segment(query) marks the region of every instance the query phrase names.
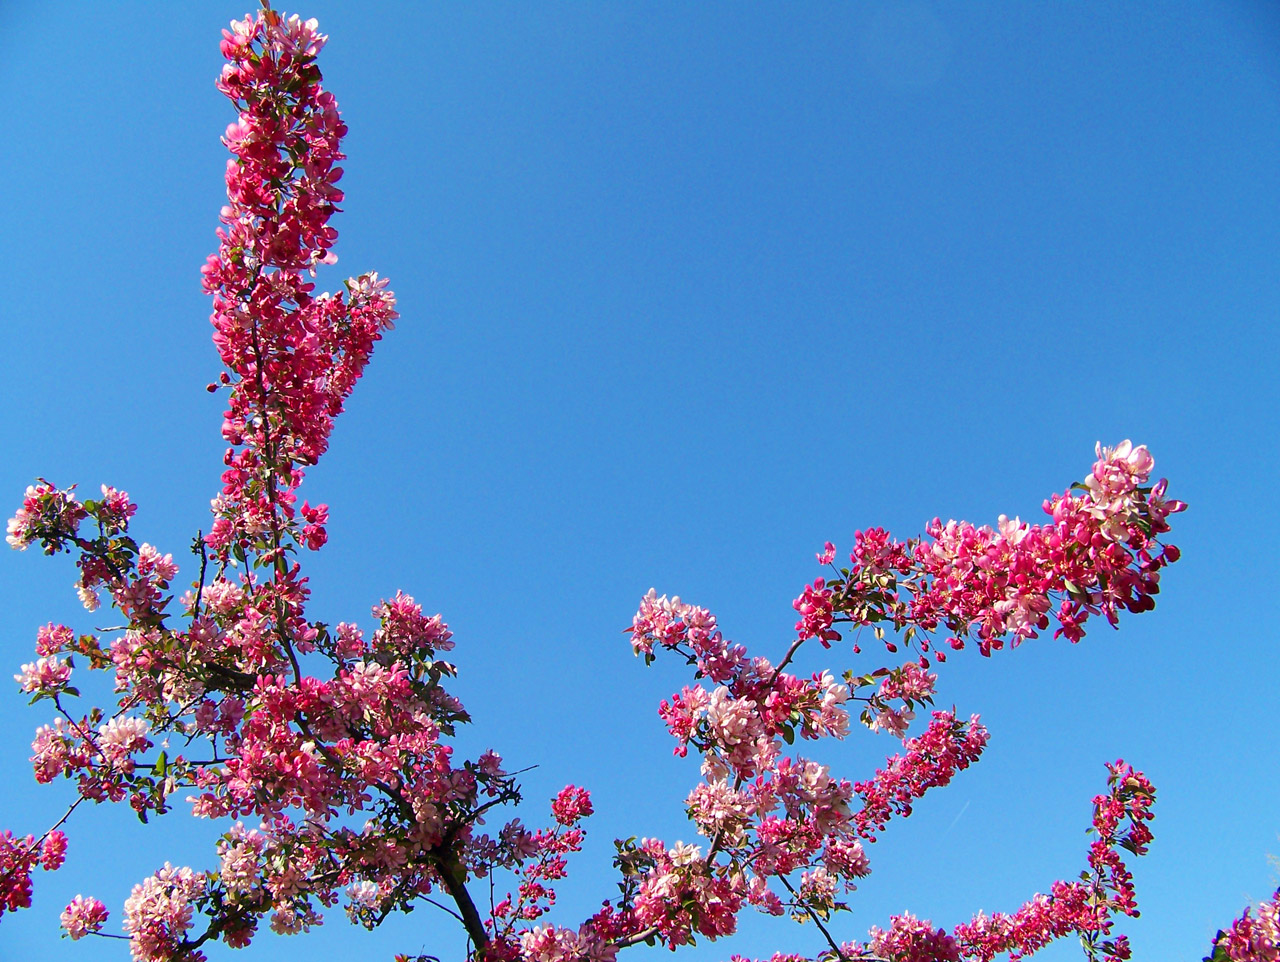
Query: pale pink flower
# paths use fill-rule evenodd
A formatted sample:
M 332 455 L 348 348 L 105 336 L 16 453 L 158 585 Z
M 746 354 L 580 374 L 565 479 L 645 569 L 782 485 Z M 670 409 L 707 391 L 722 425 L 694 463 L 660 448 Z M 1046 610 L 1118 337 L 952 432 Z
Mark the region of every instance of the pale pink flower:
M 65 688 L 72 672 L 69 662 L 61 660 L 54 656 L 39 658 L 36 662 L 22 665 L 21 674 L 15 674 L 14 678 L 19 684 L 23 692 L 30 693 L 38 691 L 53 692 Z
M 872 731 L 887 732 L 899 738 L 904 738 L 915 715 L 913 710 L 898 710 L 890 708 L 886 708 L 873 717 L 868 726 Z
M 271 43 L 275 44 L 285 56 L 298 59 L 310 59 L 315 57 L 327 42 L 328 37 L 318 32 L 318 21 L 314 18 L 303 21 L 296 14 L 290 16 L 287 21 L 278 17 L 273 21 L 268 21 L 267 40 Z
M 718 686 L 711 695 L 707 709 L 707 717 L 710 723 L 713 735 L 720 744 L 731 748 L 739 744 L 753 740 L 760 726 L 754 703 L 746 699 L 734 699 L 726 686 Z
M 353 905 L 369 908 L 376 908 L 380 897 L 380 890 L 377 884 L 368 880 L 362 880 L 348 885 L 346 892 Z
M 872 927 L 868 947 L 873 954 L 881 958 L 893 959 L 897 962 L 959 962 L 959 952 L 954 939 L 941 929 L 935 929 L 930 921 L 917 919 L 910 913 L 892 917 L 889 931 Z
M 668 852 L 668 856 L 673 866 L 678 868 L 694 864 L 702 859 L 700 846 L 684 843 L 678 840 L 673 848 Z
M 710 783 L 701 783 L 694 788 L 686 800 L 689 816 L 707 837 L 713 837 L 719 832 L 727 832 L 730 838 L 735 838 L 746 819 L 748 802 L 745 796 L 731 788 L 724 780 Z
M 748 902 L 761 911 L 771 915 L 780 916 L 786 913 L 786 908 L 777 894 L 770 890 L 766 880 L 758 876 L 752 876 L 749 882 L 745 896 Z
M 305 919 L 291 904 L 278 904 L 273 912 L 269 923 L 272 931 L 278 935 L 292 935 L 304 931 L 307 927 Z
M 182 942 L 192 920 L 192 907 L 189 902 L 203 890 L 204 876 L 185 867 L 175 868 L 168 863 L 160 871 L 135 886 L 124 907 L 124 928 L 131 938 L 131 953 L 136 962 L 168 962 Z
M 481 773 L 490 777 L 499 777 L 505 774 L 501 767 L 502 759 L 500 755 L 491 749 L 482 753 L 477 760 L 477 766 Z
M 179 570 L 170 553 L 162 555 L 152 545 L 144 543 L 139 547 L 138 562 L 138 572 L 143 575 L 153 575 L 157 581 L 167 584 L 175 578 Z
M 225 579 L 217 578 L 205 586 L 201 594 L 201 598 L 204 605 L 209 611 L 215 614 L 225 615 L 234 613 L 244 602 L 245 596 L 243 589 L 239 586 Z
M 117 717 L 99 728 L 97 740 L 98 746 L 108 758 L 115 762 L 123 762 L 133 753 L 150 747 L 151 743 L 146 737 L 149 726 L 143 718 Z
M 1016 515 L 1012 520 L 1003 514 L 998 517 L 997 527 L 1002 538 L 1010 544 L 1015 546 L 1021 543 L 1027 537 L 1031 530 L 1029 525 L 1023 522 Z
M 88 763 L 88 758 L 83 752 L 73 750 L 70 731 L 63 718 L 55 718 L 53 726 L 45 725 L 37 729 L 32 745 L 33 754 L 31 758 L 37 782 L 47 783 L 73 767 L 79 767 Z
M 933 694 L 938 675 L 921 668 L 917 662 L 908 662 L 885 677 L 881 683 L 879 693 L 882 698 L 918 701 Z
M 66 907 L 61 914 L 61 926 L 72 940 L 77 940 L 92 932 L 98 931 L 110 914 L 101 901 L 94 898 L 87 898 L 78 894 Z
M 536 927 L 523 933 L 520 940 L 522 958 L 527 962 L 574 962 L 583 955 L 578 933 L 570 929 L 549 925 Z
M 228 892 L 234 896 L 254 894 L 262 888 L 260 859 L 265 845 L 265 838 L 259 831 L 245 831 L 242 823 L 237 822 L 228 833 L 228 837 L 219 842 L 218 849 L 221 864 L 219 875 Z
M 90 611 L 96 611 L 100 606 L 100 599 L 96 588 L 77 584 L 76 589 L 77 594 L 84 608 Z
M 348 658 L 358 657 L 366 653 L 366 646 L 360 629 L 354 624 L 344 622 L 337 625 L 336 632 L 336 653 L 339 657 Z
M 27 533 L 28 517 L 27 512 L 23 509 L 19 509 L 15 516 L 9 519 L 8 518 L 6 540 L 13 549 L 24 550 L 32 540 Z
M 995 603 L 993 610 L 1004 619 L 1004 629 L 1014 634 L 1017 640 L 1033 636 L 1050 609 L 1050 601 L 1046 595 L 1035 593 L 1021 593 L 1011 587 L 1006 598 Z

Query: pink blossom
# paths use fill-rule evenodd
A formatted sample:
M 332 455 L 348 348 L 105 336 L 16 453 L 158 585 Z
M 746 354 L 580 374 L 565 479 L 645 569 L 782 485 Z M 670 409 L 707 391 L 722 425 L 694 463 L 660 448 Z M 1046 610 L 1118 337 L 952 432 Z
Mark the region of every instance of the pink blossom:
M 42 543 L 47 554 L 52 554 L 64 549 L 77 532 L 79 523 L 87 515 L 82 504 L 71 494 L 74 487 L 60 491 L 46 481 L 41 480 L 38 484 L 27 487 L 22 506 L 8 522 L 6 539 L 13 549 L 22 550 L 39 539 Z
M 523 959 L 529 962 L 575 962 L 583 957 L 584 953 L 578 933 L 572 930 L 549 925 L 536 927 L 522 934 L 520 941 Z
M 915 711 L 889 708 L 885 708 L 872 717 L 868 724 L 869 729 L 878 732 L 886 732 L 898 738 L 905 738 L 911 723 L 915 717 Z
M 954 939 L 941 929 L 935 929 L 930 921 L 917 919 L 909 913 L 892 917 L 888 931 L 872 928 L 866 949 L 875 955 L 896 962 L 958 962 L 960 955 Z
M 709 783 L 701 783 L 695 787 L 686 800 L 689 815 L 706 837 L 714 837 L 719 833 L 727 833 L 727 837 L 732 839 L 738 836 L 749 815 L 750 804 L 746 796 L 730 787 L 724 779 Z
M 1280 889 L 1269 900 L 1258 907 L 1256 916 L 1251 918 L 1250 909 L 1246 908 L 1240 918 L 1234 921 L 1227 931 L 1219 933 L 1214 943 L 1213 959 L 1218 959 L 1220 954 L 1233 962 L 1276 962 L 1280 957 Z
M 157 549 L 146 543 L 140 546 L 137 567 L 140 575 L 152 575 L 157 582 L 166 585 L 174 579 L 178 572 L 178 567 L 174 562 L 171 554 L 161 555 Z
M 823 851 L 823 861 L 829 871 L 841 878 L 847 880 L 864 877 L 870 873 L 870 864 L 862 844 L 858 839 L 838 836 L 828 840 Z
M 61 926 L 72 940 L 77 940 L 88 934 L 99 930 L 110 914 L 101 901 L 94 898 L 87 898 L 78 894 L 66 907 L 61 914 Z
M 167 962 L 175 954 L 191 924 L 192 916 L 191 902 L 203 889 L 204 877 L 188 868 L 174 868 L 167 862 L 162 869 L 134 887 L 124 906 L 124 927 L 131 939 L 131 953 L 136 962 Z
M 834 909 L 837 886 L 837 879 L 820 866 L 802 873 L 798 898 L 802 902 L 825 913 Z
M 51 656 L 70 648 L 74 642 L 74 634 L 70 628 L 64 625 L 57 625 L 50 623 L 38 629 L 36 647 L 37 654 L 41 656 Z
M 220 864 L 219 879 L 232 897 L 256 894 L 261 889 L 262 859 L 267 840 L 261 832 L 245 830 L 242 823 L 237 822 L 218 845 Z
M 825 579 L 819 578 L 805 588 L 801 596 L 793 601 L 793 607 L 802 616 L 795 626 L 799 638 L 817 638 L 825 647 L 829 647 L 831 642 L 840 640 L 840 634 L 832 628 L 834 615 L 832 599 L 834 594 L 831 589 L 826 587 Z
M 482 753 L 477 761 L 477 767 L 484 775 L 493 778 L 501 777 L 504 773 L 502 769 L 502 758 L 498 753 L 490 749 Z
M 452 634 L 438 615 L 427 617 L 422 614 L 422 608 L 409 596 L 397 591 L 395 598 L 373 608 L 374 615 L 382 620 L 382 626 L 374 635 L 372 641 L 375 650 L 407 655 L 420 649 L 429 654 L 436 651 L 447 651 L 453 648 Z
M 72 669 L 69 661 L 63 661 L 54 656 L 48 656 L 22 666 L 21 673 L 13 676 L 24 692 L 54 692 L 65 688 L 70 677 Z
M 921 701 L 934 693 L 937 678 L 937 674 L 925 671 L 916 662 L 908 662 L 885 676 L 881 683 L 879 693 L 882 698 Z
M 46 835 L 40 849 L 40 863 L 45 870 L 52 871 L 58 869 L 64 863 L 67 846 L 67 839 L 64 833 L 59 830 L 53 830 Z
M 569 785 L 559 792 L 552 802 L 552 812 L 559 825 L 570 826 L 593 813 L 593 809 L 588 790 Z
M 111 719 L 106 725 L 100 727 L 97 738 L 99 749 L 113 762 L 124 762 L 132 754 L 150 747 L 152 743 L 146 737 L 148 725 L 145 720 L 137 718 L 119 717 Z
M 719 744 L 728 748 L 754 741 L 761 729 L 754 703 L 746 699 L 736 699 L 731 696 L 729 687 L 719 686 L 711 693 L 707 707 L 707 717 L 712 735 Z

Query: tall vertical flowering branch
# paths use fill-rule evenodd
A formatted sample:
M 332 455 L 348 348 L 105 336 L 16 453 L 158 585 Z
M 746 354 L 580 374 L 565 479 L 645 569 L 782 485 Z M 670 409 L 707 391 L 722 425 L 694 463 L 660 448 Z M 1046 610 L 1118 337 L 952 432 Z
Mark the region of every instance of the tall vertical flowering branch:
M 1058 882 L 1011 914 L 979 915 L 948 933 L 907 913 L 862 941 L 839 941 L 828 927 L 871 868 L 866 846 L 925 795 L 980 759 L 989 735 L 978 719 L 939 709 L 920 727 L 915 711 L 934 704 L 937 665 L 972 640 L 984 655 L 1049 629 L 1078 642 L 1090 617 L 1148 610 L 1177 549 L 1158 540 L 1182 504 L 1166 498 L 1146 448 L 1128 443 L 1102 450 L 1086 481 L 1044 503 L 1050 522 L 1035 526 L 1002 517 L 995 528 L 935 520 L 925 538 L 899 542 L 878 528 L 856 534 L 849 567 L 835 568 L 832 544 L 818 556 L 835 574 L 807 585 L 795 602 L 798 633 L 776 665 L 725 639 L 710 611 L 649 592 L 631 624 L 631 646 L 649 662 L 663 649 L 687 658 L 696 678 L 659 707 L 681 756 L 697 752 L 702 776 L 685 803 L 704 845 L 636 838 L 616 843 L 621 893 L 576 927 L 544 922 L 593 806 L 586 790 L 569 785 L 552 800 L 548 825 L 530 830 L 514 817 L 491 835 L 481 830 L 499 807 L 521 802 L 520 787 L 493 750 L 460 761 L 448 740 L 470 716 L 444 686 L 456 668 L 439 656 L 454 647 L 449 627 L 401 592 L 373 607 L 374 630 L 308 619 L 309 589 L 298 558 L 325 545 L 328 506 L 297 500 L 306 468 L 325 454 L 334 420 L 396 314 L 394 296 L 375 272 L 348 279 L 338 294 L 315 293 L 314 274 L 332 262 L 345 127 L 315 63 L 326 39 L 311 22 L 265 9 L 224 30 L 225 67 L 216 84 L 238 111 L 223 140 L 231 152 L 218 249 L 202 270 L 213 304 L 214 342 L 226 369 L 211 391 L 227 391 L 224 469 L 210 527 L 193 545 L 199 565 L 189 591 L 176 597 L 174 557 L 130 535 L 135 504 L 111 486 L 90 500 L 40 480 L 8 525 L 9 544 L 76 556 L 80 600 L 92 610 L 105 600 L 124 617 L 124 628 L 95 635 L 52 622 L 37 631 L 36 658 L 15 677 L 24 692 L 55 711 L 35 735 L 32 760 L 37 781 L 71 780 L 76 794 L 65 816 L 40 838 L 0 834 L 0 913 L 30 905 L 34 868 L 57 869 L 67 848 L 61 825 L 82 802 L 128 802 L 142 819 L 169 811 L 174 793 L 188 793 L 195 817 L 225 820 L 211 870 L 166 865 L 136 885 L 124 903 L 123 931 L 138 962 L 194 962 L 210 940 L 248 946 L 264 918 L 276 933 L 297 933 L 322 922 L 322 909 L 341 903 L 352 921 L 370 928 L 422 901 L 443 908 L 462 925 L 473 959 L 610 962 L 620 949 L 644 943 L 674 947 L 731 934 L 744 907 L 815 923 L 828 943 L 822 959 L 978 960 L 1029 955 L 1057 937 L 1078 934 L 1090 959 L 1127 959 L 1127 942 L 1111 934 L 1115 915 L 1137 915 L 1131 877 L 1117 850 L 1146 851 L 1154 789 L 1122 761 L 1110 766 L 1109 792 L 1094 799 L 1094 840 L 1081 882 Z M 855 711 L 865 727 L 900 739 L 902 748 L 866 779 L 854 783 L 789 747 L 849 735 Z M 805 643 L 830 647 L 850 631 L 872 633 L 902 662 L 800 676 L 786 670 Z M 1274 904 L 1221 934 L 1214 959 L 1275 958 Z M 99 899 L 79 895 L 61 913 L 67 936 L 100 935 L 110 913 Z M 114 702 L 76 710 L 75 658 L 114 677 Z M 469 887 L 483 879 L 494 896 L 483 910 Z M 510 875 L 512 890 L 499 898 L 498 873 Z
M 366 366 L 374 345 L 397 317 L 394 297 L 375 273 L 348 280 L 339 294 L 317 294 L 311 279 L 319 266 L 333 263 L 343 122 L 314 62 L 326 39 L 311 22 L 265 10 L 224 30 L 221 90 L 236 106 L 237 118 L 226 130 L 228 205 L 222 209 L 218 251 L 203 268 L 228 401 L 222 433 L 229 445 L 210 532 L 198 540 L 199 577 L 180 599 L 183 626 L 172 619 L 174 560 L 128 534 L 136 507 L 123 492 L 104 487 L 102 500 L 84 500 L 44 482 L 32 487 L 7 532 L 11 545 L 77 554 L 80 598 L 93 609 L 104 592 L 128 625 L 116 639 L 104 639 L 51 624 L 38 635 L 39 661 L 24 667 L 19 683 L 35 700 L 52 699 L 58 716 L 36 734 L 33 760 L 38 780 L 73 779 L 80 800 L 128 801 L 142 818 L 167 811 L 175 791 L 190 791 L 198 818 L 255 819 L 257 829 L 233 824 L 217 844 L 219 868 L 206 872 L 167 866 L 137 886 L 125 906 L 124 927 L 140 960 L 195 959 L 210 938 L 246 946 L 264 917 L 276 932 L 298 932 L 320 922 L 319 910 L 343 897 L 352 920 L 370 926 L 419 900 L 451 902 L 477 950 L 490 938 L 465 882 L 500 866 L 518 866 L 552 844 L 567 852 L 580 843 L 562 835 L 529 833 L 513 821 L 493 840 L 475 831 L 489 808 L 520 799 L 516 784 L 493 752 L 458 762 L 446 740 L 468 714 L 443 686 L 455 668 L 437 656 L 453 647 L 448 626 L 401 593 L 373 608 L 379 626 L 368 636 L 353 623 L 331 627 L 307 618 L 308 589 L 297 556 L 325 545 L 327 506 L 297 500 L 305 469 L 325 452 L 334 419 Z M 28 903 L 31 866 L 60 863 L 62 835 L 5 843 L 7 869 L 0 882 L 10 908 Z M 74 654 L 115 675 L 116 706 L 73 713 L 77 690 L 69 686 Z M 98 932 L 107 913 L 96 899 L 78 898 L 63 915 L 72 938 Z M 570 827 L 589 810 L 589 805 L 555 817 Z

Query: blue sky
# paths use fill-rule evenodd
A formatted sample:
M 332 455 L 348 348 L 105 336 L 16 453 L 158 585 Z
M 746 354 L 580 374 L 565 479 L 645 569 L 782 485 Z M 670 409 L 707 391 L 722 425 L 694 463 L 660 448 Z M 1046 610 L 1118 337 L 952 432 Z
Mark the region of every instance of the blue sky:
M 714 609 L 729 636 L 776 659 L 792 635 L 791 599 L 818 573 L 813 552 L 874 524 L 913 535 L 931 518 L 1036 517 L 1042 500 L 1087 472 L 1095 440 L 1146 442 L 1189 512 L 1175 519 L 1183 560 L 1166 574 L 1157 610 L 1070 646 L 1043 639 L 995 658 L 955 657 L 940 675 L 940 702 L 982 714 L 993 735 L 984 759 L 886 833 L 838 934 L 852 939 L 904 908 L 949 927 L 979 910 L 1006 910 L 1083 868 L 1090 800 L 1118 755 L 1146 771 L 1160 790 L 1152 854 L 1134 864 L 1143 918 L 1126 924 L 1138 959 L 1199 960 L 1215 930 L 1278 884 L 1280 771 L 1275 747 L 1277 570 L 1271 545 L 1280 293 L 1280 15 L 1272 5 L 1224 2 L 1059 5 L 1010 3 L 459 5 L 319 2 L 304 10 L 332 37 L 320 64 L 350 127 L 338 264 L 321 283 L 373 269 L 392 278 L 403 320 L 379 347 L 304 494 L 331 505 L 330 545 L 310 562 L 315 618 L 369 622 L 368 607 L 402 587 L 454 628 L 460 695 L 477 721 L 462 743 L 528 766 L 527 797 L 537 803 L 571 780 L 592 789 L 598 808 L 556 918 L 576 923 L 612 892 L 611 839 L 636 834 L 691 839 L 681 802 L 697 778 L 695 762 L 673 758 L 655 705 L 685 681 L 677 664 L 642 669 L 620 632 L 650 585 Z M 220 402 L 203 390 L 218 372 L 198 269 L 213 246 L 231 108 L 214 89 L 220 28 L 245 10 L 221 4 L 35 4 L 0 5 L 0 88 L 6 111 L 0 253 L 9 280 L 0 307 L 8 358 L 0 486 L 13 508 L 32 477 L 126 488 L 140 504 L 135 533 L 179 557 L 207 518 L 220 467 Z M 144 830 L 123 810 L 78 812 L 67 867 L 37 880 L 36 907 L 0 921 L 0 958 L 127 959 L 122 942 L 58 942 L 55 916 L 77 891 L 104 898 L 117 925 L 129 887 L 167 860 L 208 868 L 217 828 L 177 813 Z M 7 665 L 29 661 L 36 627 L 53 618 L 87 629 L 98 623 L 77 608 L 66 560 L 0 553 Z M 263 937 L 239 957 L 297 959 L 420 950 L 455 959 L 461 946 L 449 918 L 421 911 L 371 936 L 337 918 L 306 938 Z M 40 832 L 71 796 L 31 780 L 27 743 L 48 712 L 26 706 L 15 690 L 0 705 L 0 828 Z M 686 953 L 706 960 L 820 948 L 813 931 L 745 914 L 741 937 Z M 866 777 L 894 743 L 859 733 L 818 755 L 843 776 Z M 875 667 L 841 649 L 800 667 Z M 1042 957 L 1077 958 L 1066 943 Z

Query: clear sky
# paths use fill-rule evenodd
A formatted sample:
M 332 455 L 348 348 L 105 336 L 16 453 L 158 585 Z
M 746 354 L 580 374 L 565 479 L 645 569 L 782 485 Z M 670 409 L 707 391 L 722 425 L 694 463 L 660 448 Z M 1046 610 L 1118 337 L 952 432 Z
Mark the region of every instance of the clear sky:
M 949 927 L 979 910 L 1007 910 L 1083 868 L 1090 803 L 1118 755 L 1146 771 L 1159 789 L 1152 854 L 1134 863 L 1143 918 L 1125 924 L 1139 960 L 1198 961 L 1216 929 L 1275 888 L 1280 841 L 1274 521 L 1280 243 L 1280 11 L 1268 3 L 446 4 L 316 2 L 302 11 L 332 36 L 320 64 L 350 127 L 338 264 L 320 283 L 373 269 L 391 277 L 403 319 L 382 344 L 303 493 L 331 505 L 330 545 L 310 562 L 314 618 L 369 622 L 369 606 L 403 588 L 452 625 L 462 677 L 456 689 L 477 720 L 463 746 L 496 748 L 514 768 L 528 765 L 526 822 L 539 823 L 551 793 L 570 780 L 592 789 L 598 810 L 555 919 L 576 923 L 612 892 L 611 839 L 639 834 L 691 840 L 681 801 L 697 779 L 695 761 L 674 759 L 655 705 L 685 681 L 678 664 L 642 668 L 620 632 L 650 585 L 712 608 L 730 637 L 776 660 L 793 634 L 791 600 L 819 571 L 812 555 L 828 538 L 846 552 L 856 529 L 882 524 L 905 537 L 933 518 L 1036 517 L 1042 500 L 1087 472 L 1096 440 L 1145 442 L 1189 511 L 1174 520 L 1184 559 L 1166 574 L 1157 610 L 1069 645 L 1041 639 L 987 661 L 968 651 L 940 672 L 940 703 L 982 714 L 993 735 L 985 757 L 871 848 L 873 872 L 834 927 L 850 939 L 904 908 Z M 198 270 L 214 245 L 231 108 L 214 89 L 220 31 L 245 2 L 0 4 L 0 91 L 4 104 L 0 322 L 6 347 L 0 485 L 9 515 L 32 477 L 126 488 L 141 505 L 133 530 L 193 569 L 186 551 L 219 484 L 221 403 L 203 390 L 218 372 Z M 218 827 L 176 812 L 147 829 L 110 806 L 76 814 L 67 866 L 37 879 L 35 908 L 0 921 L 0 959 L 124 960 L 123 942 L 58 942 L 56 915 L 77 891 L 104 898 L 116 929 L 128 888 L 167 860 L 209 868 Z M 31 658 L 36 626 L 52 619 L 86 630 L 103 622 L 77 608 L 68 561 L 0 553 L 6 674 Z M 309 937 L 266 936 L 235 958 L 297 960 L 460 952 L 453 920 L 424 910 L 371 936 L 336 917 Z M 69 785 L 35 786 L 27 743 L 48 707 L 27 708 L 14 686 L 0 705 L 0 827 L 40 833 L 71 797 Z M 815 932 L 745 913 L 741 937 L 688 952 L 698 960 L 819 949 Z M 866 777 L 895 743 L 858 731 L 817 756 L 848 778 Z M 800 667 L 875 667 L 839 648 Z M 1044 957 L 1071 960 L 1079 949 L 1062 943 Z

